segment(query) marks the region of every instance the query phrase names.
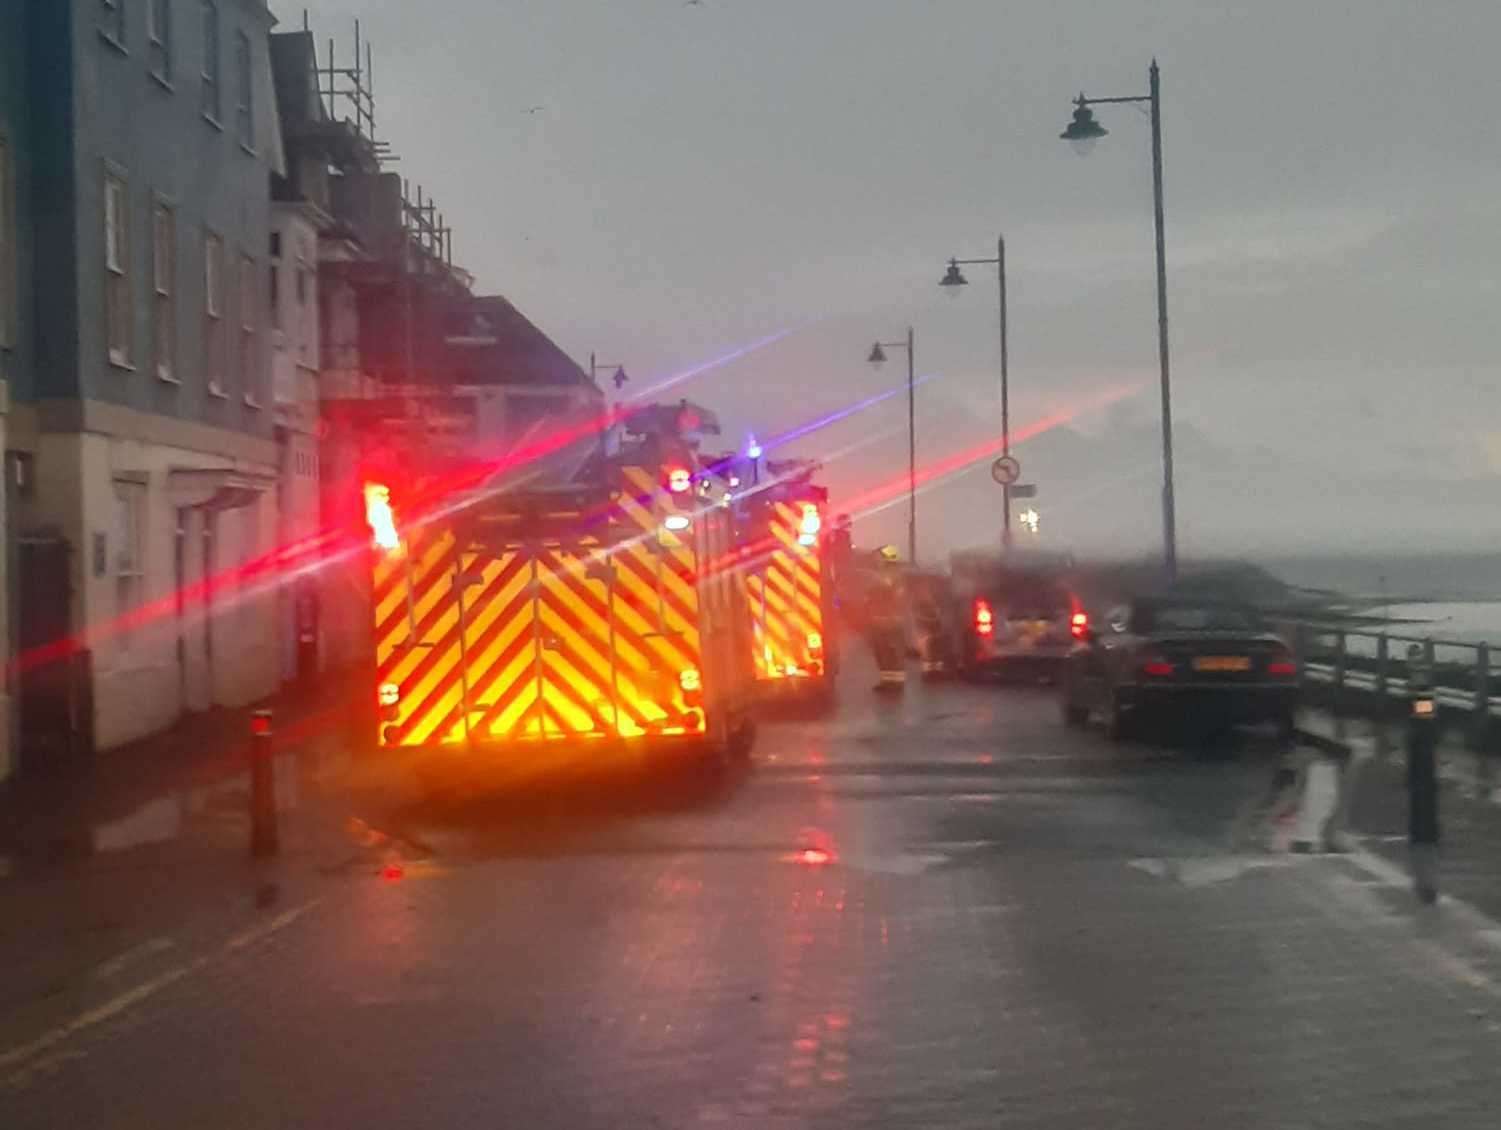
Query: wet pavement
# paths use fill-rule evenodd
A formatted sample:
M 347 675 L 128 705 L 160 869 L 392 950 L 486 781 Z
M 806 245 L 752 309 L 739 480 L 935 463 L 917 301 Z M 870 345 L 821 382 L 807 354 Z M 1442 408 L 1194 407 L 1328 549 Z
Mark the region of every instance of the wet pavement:
M 18 872 L 0 886 L 0 1126 L 245 1126 L 1243 1127 L 1492 1126 L 1501 1092 L 1501 928 L 1462 902 L 1422 910 L 1378 852 L 1299 856 L 1282 850 L 1297 813 L 1273 794 L 1281 755 L 1255 736 L 1205 749 L 1111 744 L 1098 732 L 1065 730 L 1049 693 L 1024 688 L 913 686 L 902 700 L 875 702 L 855 665 L 834 715 L 765 725 L 751 766 L 721 776 L 675 765 L 534 783 L 499 796 L 426 798 L 394 778 L 340 793 L 309 787 L 288 810 L 284 858 L 254 867 L 244 857 L 243 827 L 209 800 L 151 801 L 103 830 L 88 861 Z

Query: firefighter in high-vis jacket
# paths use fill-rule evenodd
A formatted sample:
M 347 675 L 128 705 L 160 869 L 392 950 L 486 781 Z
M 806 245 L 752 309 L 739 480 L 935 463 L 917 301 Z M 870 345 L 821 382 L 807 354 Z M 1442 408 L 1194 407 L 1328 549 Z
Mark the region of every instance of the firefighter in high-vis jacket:
M 877 689 L 899 689 L 905 684 L 909 610 L 907 606 L 907 594 L 896 550 L 888 545 L 879 551 L 879 568 L 878 573 L 866 596 L 866 629 L 880 674 Z

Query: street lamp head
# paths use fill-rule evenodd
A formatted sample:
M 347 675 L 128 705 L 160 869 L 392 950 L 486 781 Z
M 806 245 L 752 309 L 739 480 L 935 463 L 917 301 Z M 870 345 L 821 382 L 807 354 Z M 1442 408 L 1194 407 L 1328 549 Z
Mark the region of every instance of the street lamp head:
M 1082 156 L 1087 155 L 1099 139 L 1107 135 L 1108 131 L 1095 120 L 1093 113 L 1087 105 L 1083 93 L 1077 98 L 1072 120 L 1066 129 L 1060 134 L 1061 138 L 1069 142 L 1075 152 Z
M 967 280 L 962 273 L 956 260 L 951 258 L 945 274 L 939 284 L 950 297 L 957 297 L 960 288 L 967 285 Z
M 873 345 L 867 360 L 874 368 L 879 369 L 887 362 L 887 356 L 879 341 Z

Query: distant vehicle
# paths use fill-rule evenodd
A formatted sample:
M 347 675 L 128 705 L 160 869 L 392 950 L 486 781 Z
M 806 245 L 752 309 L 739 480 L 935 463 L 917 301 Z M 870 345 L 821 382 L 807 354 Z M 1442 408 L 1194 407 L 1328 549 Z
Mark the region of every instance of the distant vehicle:
M 1267 629 L 1256 612 L 1244 606 L 1185 597 L 1142 597 L 1109 612 L 1099 629 L 1085 624 L 1068 660 L 1061 693 L 1063 717 L 1069 725 L 1083 725 L 1092 713 L 1101 715 L 1112 738 L 1127 739 L 1145 723 L 1196 720 L 1221 724 L 1272 722 L 1285 737 L 1291 733 L 1298 696 L 1298 662 L 1288 644 Z
M 953 558 L 952 589 L 953 611 L 948 652 L 955 669 L 973 679 L 987 674 L 1055 680 L 1059 675 L 1084 624 L 1081 606 L 1068 581 L 1069 560 L 1060 556 L 1014 554 L 1004 558 L 964 553 Z

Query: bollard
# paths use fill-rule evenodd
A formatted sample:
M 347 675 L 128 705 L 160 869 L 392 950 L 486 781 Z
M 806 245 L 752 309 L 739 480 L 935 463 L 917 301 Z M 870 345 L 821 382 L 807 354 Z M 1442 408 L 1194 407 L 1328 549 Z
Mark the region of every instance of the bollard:
M 1438 847 L 1440 836 L 1438 785 L 1436 759 L 1437 713 L 1431 682 L 1431 669 L 1421 648 L 1415 644 L 1408 648 L 1409 674 L 1408 678 L 1409 708 L 1407 727 L 1407 776 L 1409 807 L 1409 839 L 1414 888 L 1420 901 L 1430 904 L 1436 901 L 1438 893 Z
M 250 780 L 251 854 L 253 858 L 265 858 L 276 855 L 279 850 L 272 741 L 272 711 L 265 709 L 254 711 L 251 719 Z

